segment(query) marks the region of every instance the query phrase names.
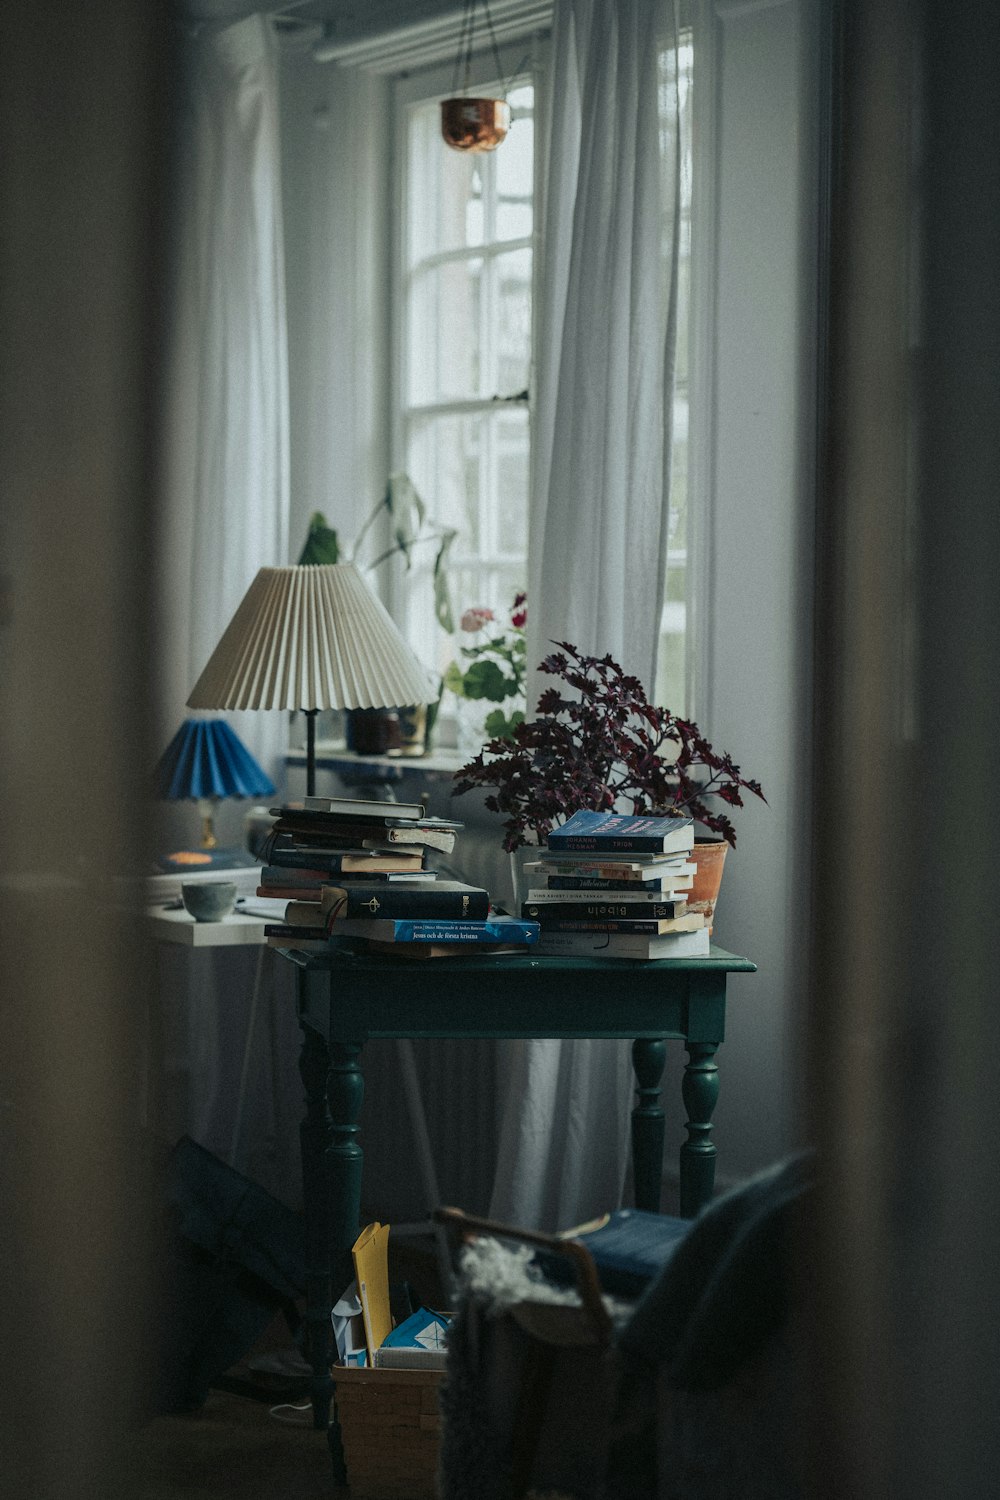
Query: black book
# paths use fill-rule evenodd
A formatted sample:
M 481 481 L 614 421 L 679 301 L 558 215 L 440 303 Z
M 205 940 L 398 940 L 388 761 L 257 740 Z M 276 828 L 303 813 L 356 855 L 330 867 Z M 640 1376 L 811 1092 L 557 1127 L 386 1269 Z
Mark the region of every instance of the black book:
M 692 913 L 666 919 L 612 918 L 574 918 L 554 917 L 548 914 L 545 906 L 539 905 L 536 913 L 529 918 L 538 922 L 544 933 L 612 933 L 650 935 L 699 931 L 707 925 L 704 913 Z M 522 909 L 522 916 L 527 917 L 527 903 Z
M 422 866 L 422 850 L 415 848 L 401 848 L 390 853 L 353 849 L 338 849 L 297 846 L 290 841 L 275 840 L 266 850 L 265 858 L 270 867 L 318 869 L 327 874 L 373 872 L 377 874 L 420 870 Z
M 400 881 L 386 886 L 356 883 L 340 886 L 333 884 L 323 887 L 322 909 L 328 922 L 365 918 L 380 919 L 437 919 L 483 921 L 488 916 L 490 904 L 488 890 L 454 881 L 439 880 L 428 884 L 417 883 L 411 888 Z

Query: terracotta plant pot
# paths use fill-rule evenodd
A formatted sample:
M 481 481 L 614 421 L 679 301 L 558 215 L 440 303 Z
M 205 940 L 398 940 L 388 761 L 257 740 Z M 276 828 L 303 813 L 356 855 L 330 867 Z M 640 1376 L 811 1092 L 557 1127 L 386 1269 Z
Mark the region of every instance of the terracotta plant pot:
M 708 919 L 708 930 L 712 933 L 714 913 L 719 893 L 728 843 L 724 840 L 696 842 L 690 859 L 696 866 L 692 887 L 688 894 L 687 906 L 689 911 L 704 912 Z

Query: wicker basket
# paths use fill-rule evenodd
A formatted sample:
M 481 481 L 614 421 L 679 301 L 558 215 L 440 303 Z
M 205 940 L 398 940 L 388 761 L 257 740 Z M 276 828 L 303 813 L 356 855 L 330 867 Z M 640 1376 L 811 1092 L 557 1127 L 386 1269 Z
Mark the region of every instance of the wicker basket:
M 351 1500 L 436 1500 L 441 1427 L 438 1394 L 444 1371 L 376 1369 L 335 1366 L 332 1371 Z

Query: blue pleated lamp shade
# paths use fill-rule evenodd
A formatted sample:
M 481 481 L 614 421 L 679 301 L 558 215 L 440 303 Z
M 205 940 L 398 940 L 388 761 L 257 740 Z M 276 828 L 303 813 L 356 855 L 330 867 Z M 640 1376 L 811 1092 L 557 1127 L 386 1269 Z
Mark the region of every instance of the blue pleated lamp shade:
M 226 721 L 217 719 L 189 719 L 182 725 L 161 756 L 154 772 L 154 796 L 167 800 L 191 799 L 254 798 L 275 795 L 275 786 Z

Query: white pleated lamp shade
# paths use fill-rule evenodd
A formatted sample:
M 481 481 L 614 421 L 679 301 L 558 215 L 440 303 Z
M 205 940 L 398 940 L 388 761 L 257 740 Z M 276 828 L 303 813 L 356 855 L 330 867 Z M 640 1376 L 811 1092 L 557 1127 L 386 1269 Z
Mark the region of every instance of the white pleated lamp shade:
M 404 706 L 430 702 L 436 696 L 427 673 L 400 634 L 399 629 L 353 563 L 260 568 L 187 701 L 193 709 L 240 709 L 317 710 Z

